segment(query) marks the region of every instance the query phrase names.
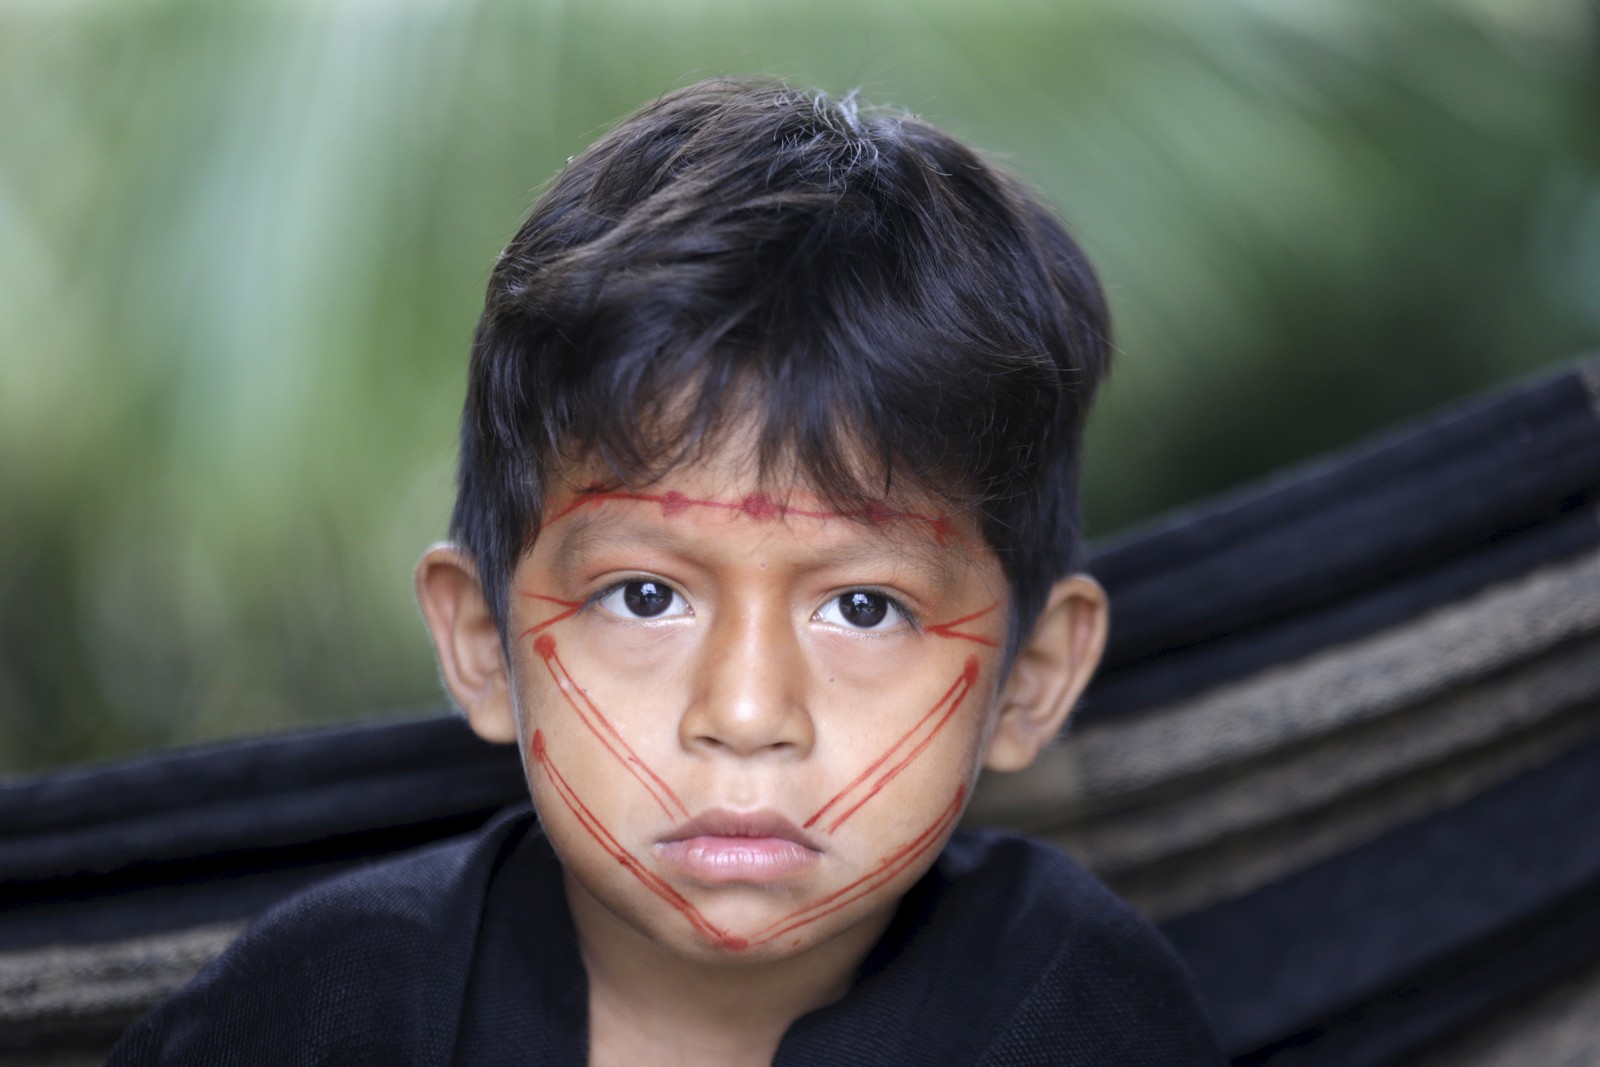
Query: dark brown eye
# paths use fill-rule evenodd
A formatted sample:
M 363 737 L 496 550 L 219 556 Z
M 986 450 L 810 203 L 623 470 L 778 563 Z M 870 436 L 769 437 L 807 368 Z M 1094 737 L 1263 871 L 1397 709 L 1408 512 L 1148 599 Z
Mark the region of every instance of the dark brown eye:
M 664 581 L 648 578 L 638 578 L 625 581 L 611 587 L 596 598 L 596 604 L 606 612 L 623 619 L 658 619 L 692 615 L 690 607 L 685 597 Z
M 651 580 L 637 580 L 628 582 L 622 587 L 623 601 L 629 613 L 639 617 L 650 618 L 659 616 L 668 610 L 672 605 L 675 595 L 671 588 L 659 582 Z
M 889 614 L 891 605 L 887 597 L 880 594 L 859 590 L 839 595 L 837 602 L 840 617 L 850 626 L 861 629 L 872 629 L 878 627 Z

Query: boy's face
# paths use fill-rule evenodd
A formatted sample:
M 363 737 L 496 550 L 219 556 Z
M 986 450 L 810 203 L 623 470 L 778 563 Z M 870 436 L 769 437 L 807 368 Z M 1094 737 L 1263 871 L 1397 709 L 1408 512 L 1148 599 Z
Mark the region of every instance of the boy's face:
M 866 521 L 838 514 L 806 490 L 764 491 L 726 450 L 719 461 L 686 467 L 641 491 L 560 491 L 547 502 L 545 525 L 513 574 L 509 614 L 512 647 L 503 696 L 474 702 L 445 662 L 446 676 L 481 734 L 518 741 L 541 822 L 565 866 L 574 916 L 687 958 L 751 961 L 792 957 L 842 938 L 871 945 L 908 887 L 931 865 L 953 828 L 984 762 L 1007 768 L 1023 765 L 1061 724 L 1030 709 L 1050 683 L 1026 647 L 1013 685 L 1000 677 L 1008 596 L 1001 568 L 971 522 L 905 503 L 882 506 Z M 1054 693 L 1070 707 L 1081 682 Z M 446 660 L 434 609 L 427 611 Z

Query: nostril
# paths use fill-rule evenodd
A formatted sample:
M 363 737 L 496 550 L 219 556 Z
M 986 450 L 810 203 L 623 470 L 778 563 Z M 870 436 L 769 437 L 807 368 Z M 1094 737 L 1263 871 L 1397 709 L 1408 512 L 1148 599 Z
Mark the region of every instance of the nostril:
M 717 616 L 700 650 L 701 654 L 689 699 L 678 724 L 680 744 L 706 754 L 791 757 L 810 745 L 812 728 L 803 686 L 810 673 L 791 632 L 787 610 L 726 611 Z
M 790 756 L 804 748 L 793 724 L 785 721 L 788 716 L 771 716 L 758 721 L 730 722 L 725 720 L 703 724 L 688 735 L 693 746 L 706 754 L 714 753 L 737 756 L 775 755 Z

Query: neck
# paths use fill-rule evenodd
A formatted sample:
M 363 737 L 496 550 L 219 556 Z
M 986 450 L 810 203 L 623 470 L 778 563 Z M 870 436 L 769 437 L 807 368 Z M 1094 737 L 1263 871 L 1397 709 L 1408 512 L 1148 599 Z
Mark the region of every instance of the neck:
M 703 961 L 683 958 L 661 946 L 605 908 L 568 875 L 565 887 L 589 984 L 590 1030 L 590 1067 L 617 1064 L 692 1064 L 714 1067 L 770 1063 L 784 1033 L 801 1015 L 841 999 L 849 990 L 861 962 L 889 923 L 887 912 L 797 956 L 769 962 Z

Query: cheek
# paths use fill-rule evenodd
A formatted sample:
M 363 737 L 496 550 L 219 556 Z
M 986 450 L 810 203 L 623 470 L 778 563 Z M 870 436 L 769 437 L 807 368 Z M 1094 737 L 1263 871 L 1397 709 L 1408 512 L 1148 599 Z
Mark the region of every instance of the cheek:
M 977 734 L 981 729 L 985 707 L 979 688 L 981 669 L 978 657 L 968 656 L 949 685 L 926 707 L 916 706 L 903 714 L 886 717 L 877 732 L 878 744 L 849 745 L 850 763 L 860 762 L 861 753 L 866 753 L 865 764 L 811 815 L 804 826 L 833 836 L 888 789 L 896 790 L 891 809 L 913 819 L 930 807 L 937 807 L 953 788 L 966 789 L 974 772 Z M 846 715 L 840 733 L 859 729 L 860 714 Z M 907 819 L 885 818 L 883 813 L 873 813 L 872 821 L 880 825 L 903 824 Z
M 1002 603 L 995 599 L 979 609 L 925 624 L 920 634 L 864 639 L 845 634 L 820 632 L 811 641 L 811 660 L 824 670 L 830 685 L 873 700 L 883 707 L 898 708 L 905 704 L 907 690 L 927 689 L 935 680 L 947 681 L 971 670 L 974 663 L 986 682 L 998 668 L 1001 648 L 996 628 Z
M 542 635 L 535 640 L 535 651 L 543 670 L 542 684 L 535 690 L 541 714 L 526 716 L 523 735 L 531 737 L 527 767 L 541 771 L 579 818 L 585 814 L 572 802 L 577 795 L 596 796 L 595 789 L 611 790 L 631 779 L 667 820 L 688 819 L 690 811 L 667 780 L 638 751 L 625 721 L 619 726 L 613 705 L 609 714 L 573 672 L 554 637 Z M 546 729 L 551 730 L 548 739 L 556 739 L 565 760 L 567 751 L 576 751 L 576 761 L 569 765 L 581 769 L 575 788 L 564 779 L 548 752 Z M 563 744 L 569 738 L 578 743 L 573 748 Z
M 894 709 L 896 714 L 908 713 L 911 705 L 925 703 L 919 696 L 908 701 L 906 691 L 925 687 L 927 679 L 948 674 L 960 669 L 960 659 L 929 654 L 943 651 L 913 637 L 859 638 L 840 633 L 820 632 L 811 635 L 805 644 L 806 657 L 810 665 L 816 691 L 813 695 L 819 701 L 848 700 L 859 704 L 868 700 L 879 709 Z
M 964 786 L 958 786 L 935 818 L 914 836 L 876 855 L 857 877 L 772 922 L 744 941 L 746 945 L 756 947 L 785 940 L 807 932 L 814 934 L 819 924 L 840 921 L 832 917 L 845 913 L 889 909 L 930 865 L 953 830 L 963 808 L 967 792 Z M 804 942 L 802 938 L 792 942 L 796 948 Z
M 574 697 L 603 705 L 614 717 L 660 721 L 660 713 L 678 705 L 692 680 L 697 654 L 692 628 L 669 625 L 646 629 L 587 617 L 570 620 L 522 641 L 519 675 L 527 684 L 523 712 L 526 720 L 550 720 L 568 713 Z
M 666 877 L 653 869 L 649 859 L 627 843 L 629 828 L 637 822 L 637 813 L 592 805 L 580 791 L 586 776 L 562 764 L 552 753 L 542 732 L 535 730 L 529 746 L 529 757 L 536 779 L 535 793 L 545 830 L 566 871 L 583 890 L 641 930 L 649 928 L 651 910 L 665 908 L 701 942 L 721 951 L 743 952 L 751 946 L 751 939 L 718 925 Z M 599 791 L 599 796 L 613 797 L 612 791 Z

